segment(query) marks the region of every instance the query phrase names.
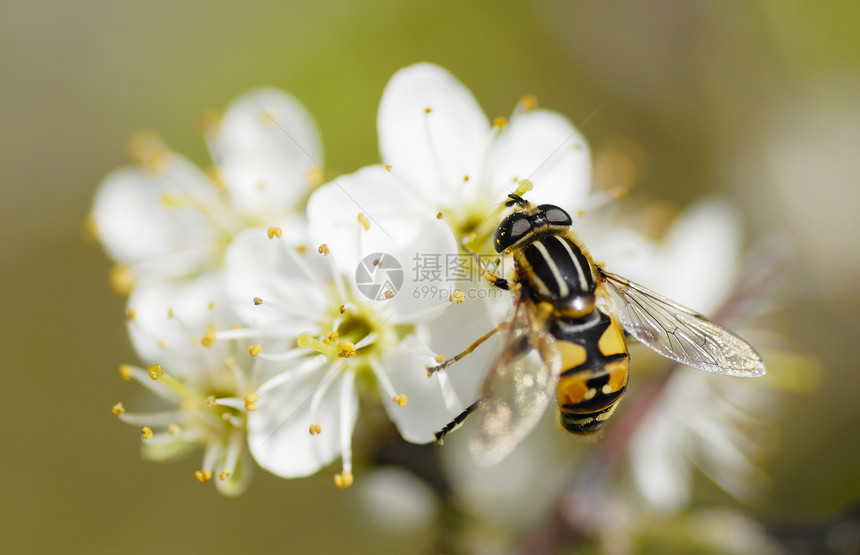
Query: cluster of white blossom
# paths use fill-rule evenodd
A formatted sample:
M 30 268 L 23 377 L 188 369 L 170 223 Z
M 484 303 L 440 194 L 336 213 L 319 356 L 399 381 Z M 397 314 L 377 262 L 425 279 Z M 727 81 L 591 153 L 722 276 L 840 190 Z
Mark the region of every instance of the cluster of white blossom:
M 234 101 L 220 118 L 207 118 L 204 128 L 214 167 L 204 172 L 150 134 L 139 135 L 131 144 L 137 164 L 111 173 L 99 187 L 92 214 L 99 238 L 116 265 L 110 273 L 113 286 L 128 295 L 127 326 L 142 367 L 122 365 L 120 375 L 146 386 L 166 403 L 155 412 L 130 412 L 120 402 L 112 409 L 121 419 L 140 428 L 146 457 L 163 461 L 203 446 L 203 461 L 195 477 L 202 482 L 213 478 L 222 494 L 239 494 L 247 487 L 254 461 L 267 471 L 286 478 L 308 476 L 340 458 L 342 470 L 334 476 L 339 488 L 353 483 L 352 439 L 361 403 L 380 403 L 406 442 L 425 443 L 477 396 L 494 350 L 483 346 L 454 369 L 427 377 L 426 366 L 455 353 L 503 320 L 511 305 L 510 297 L 485 294 L 490 288 L 477 276 L 458 274 L 462 240 L 485 253 L 508 194 L 533 183 L 528 200 L 559 205 L 576 216 L 593 254 L 610 268 L 703 311 L 716 308 L 730 293 L 739 254 L 736 217 L 729 206 L 710 200 L 687 212 L 659 245 L 634 230 L 609 225 L 606 220 L 581 218 L 607 195 L 591 192 L 591 154 L 580 132 L 562 115 L 538 108 L 534 97 L 523 97 L 509 118 L 488 119 L 468 89 L 442 68 L 424 62 L 396 72 L 384 91 L 378 117 L 381 163 L 333 178 L 324 171 L 321 141 L 311 116 L 293 97 L 273 89 L 254 90 Z M 635 459 L 649 462 L 633 469 L 645 495 L 668 505 L 683 497 L 682 486 L 665 485 L 671 473 L 687 476 L 679 459 L 690 445 L 675 432 L 663 432 L 675 418 L 670 404 L 634 442 Z M 681 422 L 691 436 L 729 443 L 731 434 L 704 430 L 715 423 L 704 417 Z M 678 393 L 676 399 L 701 407 L 693 393 Z M 702 388 L 684 382 L 673 388 Z

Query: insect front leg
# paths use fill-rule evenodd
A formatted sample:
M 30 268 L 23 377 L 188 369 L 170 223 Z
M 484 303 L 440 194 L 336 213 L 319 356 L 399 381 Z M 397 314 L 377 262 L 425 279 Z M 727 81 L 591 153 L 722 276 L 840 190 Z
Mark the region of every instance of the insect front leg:
M 437 365 L 426 367 L 429 378 L 436 372 L 445 368 L 456 362 L 473 351 L 493 335 L 506 326 L 507 322 L 502 323 L 480 337 L 460 353 L 453 357 L 445 360 Z

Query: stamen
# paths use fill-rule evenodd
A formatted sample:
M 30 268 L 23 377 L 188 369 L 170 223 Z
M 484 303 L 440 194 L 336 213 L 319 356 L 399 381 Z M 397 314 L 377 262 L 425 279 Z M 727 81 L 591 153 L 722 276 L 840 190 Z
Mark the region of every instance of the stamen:
M 389 174 L 392 170 L 392 166 L 390 165 L 385 165 L 384 167 L 385 171 L 389 172 Z
M 401 407 L 405 406 L 407 403 L 407 396 L 404 394 L 400 394 L 393 397 L 392 396 L 392 401 L 396 404 Z
M 343 470 L 342 474 L 344 487 L 348 487 L 352 482 L 352 462 L 351 439 L 352 427 L 350 423 L 351 416 L 356 413 L 358 409 L 356 405 L 357 401 L 355 393 L 355 373 L 349 369 L 341 382 L 340 401 L 339 405 L 340 413 L 340 441 L 342 460 L 342 466 Z
M 111 288 L 117 293 L 124 296 L 130 294 L 135 285 L 135 276 L 129 265 L 117 264 L 110 268 L 108 277 Z
M 358 221 L 364 229 L 367 232 L 370 228 L 370 220 L 367 215 L 362 212 L 363 213 L 359 213 L 357 217 Z
M 219 473 L 219 478 L 222 482 L 223 481 L 230 477 L 231 473 L 228 471 L 224 470 Z
M 318 252 L 324 256 L 328 256 L 330 252 L 330 250 L 327 245 L 323 243 L 318 248 Z
M 163 366 L 157 363 L 152 365 L 148 369 L 148 374 L 151 380 L 156 381 L 163 376 L 165 372 L 164 371 Z
M 425 114 L 430 114 L 432 112 L 432 108 L 430 107 L 426 107 L 424 110 Z
M 314 165 L 309 168 L 307 172 L 308 186 L 311 189 L 315 189 L 319 187 L 324 183 L 325 179 L 325 172 L 320 166 Z
M 345 489 L 353 484 L 354 478 L 351 472 L 344 471 L 334 476 L 334 482 L 337 488 L 341 489 Z
M 130 139 L 128 147 L 129 153 L 134 160 L 143 167 L 144 170 L 150 173 L 163 173 L 166 168 L 170 153 L 158 135 L 152 132 L 143 131 L 137 133 Z
M 323 344 L 328 345 L 335 341 L 339 339 L 338 333 L 333 331 L 331 332 L 327 332 L 324 337 L 322 341 Z
M 82 224 L 82 230 L 85 238 L 91 241 L 98 240 L 99 236 L 99 232 L 97 223 L 96 218 L 94 213 L 90 212 L 85 218 Z
M 462 304 L 465 300 L 465 293 L 459 289 L 455 289 L 452 295 L 450 295 L 449 300 L 451 303 L 458 304 Z
M 536 96 L 531 94 L 529 94 L 520 99 L 520 106 L 526 111 L 532 111 L 538 107 L 538 100 Z
M 133 309 L 129 309 L 126 314 L 126 320 L 129 321 L 133 321 L 136 316 L 136 311 Z
M 249 353 L 252 358 L 255 358 L 260 354 L 262 350 L 262 346 L 259 344 L 255 344 L 250 347 L 249 348 Z
M 339 312 L 340 314 L 344 314 L 346 311 L 346 307 L 345 305 L 341 305 L 339 308 Z
M 195 478 L 199 483 L 203 483 L 208 481 L 212 478 L 212 473 L 208 470 L 203 470 L 201 471 L 199 470 L 194 473 Z
M 151 428 L 144 426 L 141 430 L 141 435 L 142 439 L 147 440 L 153 437 L 153 433 L 151 429 Z
M 444 216 L 442 212 L 441 211 L 437 213 L 436 218 L 436 219 L 440 219 L 440 220 L 444 218 Z
M 174 436 L 178 436 L 181 432 L 181 427 L 175 423 L 172 423 L 168 425 L 167 430 L 170 435 Z
M 119 402 L 113 406 L 111 410 L 112 414 L 117 415 L 117 416 L 123 414 L 125 411 L 124 407 L 122 402 Z
M 253 300 L 253 303 L 257 306 L 258 306 L 263 304 L 263 299 L 259 297 L 255 297 Z
M 267 231 L 267 235 L 269 239 L 277 238 L 281 238 L 282 234 L 282 229 L 279 227 L 269 227 Z
M 385 392 L 388 397 L 391 398 L 394 403 L 402 407 L 406 405 L 406 395 L 397 393 L 387 374 L 377 359 L 371 357 L 369 364 L 379 384 Z
M 311 424 L 309 428 L 309 434 L 312 435 L 317 435 L 321 433 L 321 426 L 318 424 Z
M 199 342 L 205 347 L 211 347 L 213 343 L 214 343 L 216 339 L 216 335 L 215 330 L 211 327 L 209 327 L 204 334 L 204 337 Z
M 132 366 L 127 364 L 123 364 L 119 366 L 119 371 L 120 377 L 124 380 L 128 381 L 132 379 Z
M 245 403 L 245 409 L 249 412 L 256 411 L 259 407 L 255 404 L 260 398 L 259 394 L 253 393 L 249 393 L 251 394 L 246 395 L 244 399 Z
M 507 125 L 507 120 L 505 117 L 499 116 L 493 120 L 493 126 L 501 130 L 502 129 Z
M 199 119 L 199 128 L 203 135 L 210 138 L 216 137 L 220 130 L 221 116 L 216 112 L 208 111 Z

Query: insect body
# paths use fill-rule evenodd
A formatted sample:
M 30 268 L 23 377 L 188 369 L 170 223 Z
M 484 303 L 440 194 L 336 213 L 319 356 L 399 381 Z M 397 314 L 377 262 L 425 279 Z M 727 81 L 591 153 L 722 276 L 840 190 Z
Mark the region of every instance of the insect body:
M 626 388 L 629 362 L 625 333 L 667 358 L 709 372 L 738 376 L 759 376 L 765 373 L 761 358 L 748 343 L 701 315 L 597 266 L 571 229 L 572 220 L 565 210 L 553 205 L 535 205 L 511 194 L 507 203 L 515 210 L 501 221 L 494 236 L 495 251 L 513 259 L 513 272 L 507 279 L 484 272 L 490 284 L 514 293 L 514 307 L 509 319 L 468 347 L 464 352 L 427 370 L 431 373 L 454 363 L 496 332 L 503 332 L 503 348 L 484 381 L 484 395 L 435 435 L 440 440 L 474 411 L 479 419 L 472 442 L 473 451 L 485 462 L 491 463 L 505 456 L 537 422 L 553 397 L 558 402 L 562 427 L 575 434 L 589 434 L 598 430 L 614 411 Z

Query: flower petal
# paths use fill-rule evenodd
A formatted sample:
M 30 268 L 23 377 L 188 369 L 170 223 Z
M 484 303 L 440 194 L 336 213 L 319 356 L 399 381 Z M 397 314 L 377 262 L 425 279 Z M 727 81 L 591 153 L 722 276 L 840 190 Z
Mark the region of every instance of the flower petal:
M 270 472 L 285 478 L 302 477 L 312 474 L 341 455 L 341 434 L 345 432 L 351 435 L 357 419 L 358 409 L 358 398 L 353 387 L 353 403 L 341 403 L 341 381 L 346 376 L 338 375 L 329 383 L 322 383 L 325 369 L 319 368 L 309 372 L 305 369 L 295 368 L 289 371 L 294 374 L 278 386 L 267 391 L 258 402 L 259 409 L 248 416 L 248 441 L 251 452 L 258 464 Z M 315 412 L 311 410 L 314 405 L 312 399 L 321 387 L 325 388 Z M 311 434 L 309 430 L 312 423 L 320 426 L 320 434 Z M 348 430 L 342 430 L 342 423 L 347 424 Z
M 218 202 L 218 191 L 207 177 L 184 158 L 173 153 L 166 152 L 162 155 L 165 166 L 159 171 L 147 171 L 140 167 L 128 166 L 114 171 L 104 179 L 95 198 L 93 212 L 101 241 L 111 257 L 120 262 L 129 263 L 156 259 L 159 263 L 150 265 L 151 273 L 165 276 L 180 275 L 207 258 L 210 245 L 216 237 L 216 231 L 202 209 L 209 203 Z M 168 256 L 171 262 L 164 262 Z
M 389 379 L 397 394 L 406 395 L 407 401 L 406 406 L 400 406 L 391 399 L 383 398 L 383 406 L 405 440 L 414 443 L 428 443 L 435 440 L 434 432 L 450 422 L 456 414 L 452 414 L 446 407 L 438 378 L 433 376 L 428 377 L 425 367 L 434 363 L 433 356 L 425 354 L 430 350 L 414 336 L 407 336 L 397 348 L 390 349 L 384 354 L 383 365 Z
M 229 107 L 222 120 L 219 134 L 213 142 L 213 157 L 219 165 L 234 207 L 253 222 L 263 225 L 271 224 L 272 220 L 290 209 L 308 190 L 313 181 L 311 170 L 322 165 L 323 156 L 320 136 L 311 115 L 295 98 L 277 89 L 261 88 L 249 92 L 236 99 Z
M 493 168 L 492 199 L 501 200 L 514 188 L 515 180 L 527 178 L 534 183 L 534 190 L 528 194 L 529 200 L 537 204 L 548 203 L 560 206 L 572 212 L 582 208 L 591 185 L 591 160 L 588 145 L 581 133 L 564 117 L 559 114 L 544 110 L 536 110 L 515 115 L 501 133 L 491 152 L 489 167 Z
M 425 193 L 447 195 L 453 194 L 465 175 L 474 174 L 490 130 L 488 121 L 471 92 L 443 68 L 426 62 L 400 69 L 390 80 L 383 94 L 378 115 L 378 125 L 381 159 L 404 175 L 408 184 Z

